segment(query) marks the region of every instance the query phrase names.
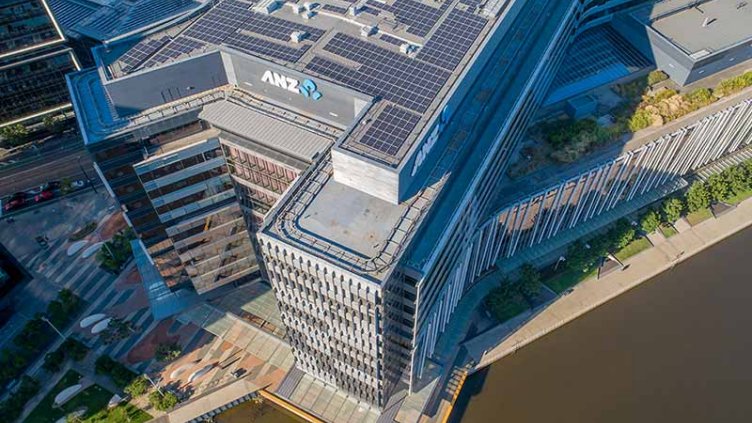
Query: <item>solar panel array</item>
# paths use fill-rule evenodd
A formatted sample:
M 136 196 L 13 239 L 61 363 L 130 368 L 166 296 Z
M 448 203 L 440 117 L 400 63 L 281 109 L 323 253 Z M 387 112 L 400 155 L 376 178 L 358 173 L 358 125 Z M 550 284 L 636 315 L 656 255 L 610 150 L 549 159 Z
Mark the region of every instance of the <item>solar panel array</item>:
M 449 70 L 455 70 L 458 65 L 476 40 L 486 24 L 487 20 L 475 14 L 455 9 L 445 19 L 418 54 L 417 58 Z
M 211 10 L 198 21 L 191 26 L 184 34 L 193 38 L 207 43 L 216 45 L 220 44 L 237 30 L 253 13 L 248 9 L 251 5 L 235 0 L 226 0 Z
M 148 60 L 144 65 L 146 67 L 154 66 L 191 53 L 204 47 L 205 47 L 205 44 L 200 42 L 181 37 L 174 40 Z
M 313 27 L 266 15 L 258 13 L 251 13 L 239 28 L 272 38 L 284 41 L 289 41 L 291 33 L 295 31 L 304 31 L 309 33 L 309 39 L 315 42 L 324 35 L 325 31 Z
M 127 73 L 135 69 L 149 57 L 166 44 L 171 39 L 167 35 L 158 39 L 148 39 L 140 41 L 119 58 L 119 61 L 123 64 L 121 68 L 123 72 Z
M 323 10 L 335 13 L 344 14 L 342 15 L 347 14 L 348 10 L 348 8 L 329 4 L 326 4 L 322 6 L 322 10 Z
M 240 33 L 236 33 L 227 40 L 227 44 L 243 52 L 253 55 L 263 55 L 272 58 L 288 62 L 297 62 L 304 53 L 308 50 L 309 46 L 305 45 L 299 48 L 295 48 L 288 46 L 279 44 L 255 37 Z
M 392 102 L 421 113 L 425 111 L 448 79 L 450 72 L 408 57 L 404 55 L 342 33 L 338 33 L 325 45 L 324 50 L 361 65 L 356 70 L 319 56 L 313 58 L 306 67 L 308 69 L 335 80 L 352 88 L 370 95 L 384 98 Z
M 420 119 L 420 115 L 411 112 L 396 106 L 390 104 L 385 107 L 365 133 L 359 140 L 360 143 L 383 153 L 393 156 L 397 155 L 399 151 Z
M 387 34 L 382 34 L 379 39 L 382 41 L 392 45 L 401 46 L 404 42 L 404 41 L 400 39 Z
M 408 26 L 407 32 L 421 37 L 425 37 L 435 25 L 452 2 L 449 0 L 445 0 L 439 9 L 415 0 L 397 0 L 391 5 L 382 3 L 372 0 L 368 0 L 367 4 L 371 7 L 393 13 L 397 21 Z

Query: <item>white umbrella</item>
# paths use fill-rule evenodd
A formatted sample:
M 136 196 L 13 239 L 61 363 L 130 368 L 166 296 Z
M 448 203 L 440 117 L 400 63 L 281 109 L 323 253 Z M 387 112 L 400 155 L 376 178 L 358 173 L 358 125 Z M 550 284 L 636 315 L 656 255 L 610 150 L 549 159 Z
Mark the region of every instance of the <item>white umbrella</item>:
M 106 317 L 107 317 L 106 314 L 101 313 L 97 313 L 89 316 L 81 320 L 80 325 L 81 328 L 85 328 L 90 326 L 97 322 L 98 322 Z
M 78 253 L 88 242 L 89 241 L 83 240 L 74 243 L 69 246 L 67 250 L 67 254 L 68 256 L 72 256 Z
M 107 329 L 112 318 L 108 318 L 106 319 L 101 321 L 92 327 L 91 332 L 91 333 L 95 335 L 100 333 Z
M 188 383 L 192 383 L 195 380 L 203 376 L 213 369 L 214 366 L 215 365 L 211 364 L 204 367 L 190 375 L 188 379 Z
M 102 248 L 103 244 L 103 242 L 97 242 L 97 243 L 90 246 L 83 251 L 82 256 L 83 258 L 87 258 L 91 256 L 97 252 Z
M 56 395 L 54 399 L 54 405 L 60 405 L 64 403 L 77 394 L 81 390 L 82 386 L 81 384 L 76 384 L 65 389 Z

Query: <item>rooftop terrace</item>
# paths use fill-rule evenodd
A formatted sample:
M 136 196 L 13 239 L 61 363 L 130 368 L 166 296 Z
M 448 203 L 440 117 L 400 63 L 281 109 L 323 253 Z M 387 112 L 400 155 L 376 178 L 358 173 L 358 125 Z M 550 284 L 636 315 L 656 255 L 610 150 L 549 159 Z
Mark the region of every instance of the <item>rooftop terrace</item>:
M 690 56 L 696 59 L 725 49 L 732 46 L 752 39 L 752 4 L 741 0 L 708 0 L 704 1 L 690 0 L 664 0 L 645 7 L 635 12 L 656 31 L 662 35 Z

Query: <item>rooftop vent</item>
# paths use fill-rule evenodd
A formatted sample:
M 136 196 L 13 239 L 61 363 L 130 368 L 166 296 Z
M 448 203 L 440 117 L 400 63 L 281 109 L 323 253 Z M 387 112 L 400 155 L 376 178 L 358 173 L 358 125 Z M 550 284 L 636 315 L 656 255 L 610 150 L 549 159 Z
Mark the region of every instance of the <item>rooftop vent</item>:
M 295 31 L 290 34 L 290 38 L 293 43 L 299 43 L 306 39 L 309 35 L 309 33 L 305 31 Z
M 304 19 L 308 20 L 312 18 L 316 13 L 313 11 L 309 10 L 305 10 L 301 15 Z
M 368 25 L 370 26 L 365 26 L 361 27 L 361 36 L 366 37 L 376 34 L 378 31 L 378 27 L 374 25 Z
M 400 46 L 400 51 L 404 54 L 409 54 L 415 51 L 416 47 L 415 45 L 405 42 L 407 43 L 402 43 Z
M 282 2 L 277 0 L 261 0 L 257 5 L 253 7 L 253 10 L 259 13 L 266 14 L 270 14 L 281 7 Z
M 305 2 L 304 5 L 305 9 L 309 11 L 311 11 L 315 9 L 315 8 L 319 6 L 319 4 L 315 2 Z
M 360 14 L 363 11 L 364 7 L 362 4 L 357 4 L 353 5 L 348 8 L 348 12 L 350 16 L 356 16 Z
M 295 14 L 301 14 L 305 9 L 306 8 L 302 5 L 296 3 L 291 5 L 292 8 Z

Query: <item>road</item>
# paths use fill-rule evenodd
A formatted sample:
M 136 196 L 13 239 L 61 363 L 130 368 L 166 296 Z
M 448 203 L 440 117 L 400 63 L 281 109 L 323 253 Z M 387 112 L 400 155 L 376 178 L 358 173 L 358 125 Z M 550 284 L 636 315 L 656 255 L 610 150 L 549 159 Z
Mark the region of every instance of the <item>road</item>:
M 82 140 L 76 136 L 65 136 L 57 139 L 47 141 L 40 146 L 3 159 L 0 163 L 0 197 L 24 190 L 34 188 L 48 181 L 65 178 L 78 179 L 85 179 L 81 168 L 82 166 L 90 178 L 95 178 L 95 174 L 90 156 L 84 148 Z

